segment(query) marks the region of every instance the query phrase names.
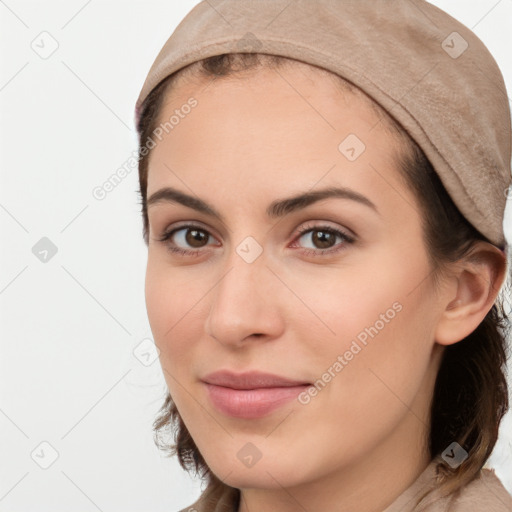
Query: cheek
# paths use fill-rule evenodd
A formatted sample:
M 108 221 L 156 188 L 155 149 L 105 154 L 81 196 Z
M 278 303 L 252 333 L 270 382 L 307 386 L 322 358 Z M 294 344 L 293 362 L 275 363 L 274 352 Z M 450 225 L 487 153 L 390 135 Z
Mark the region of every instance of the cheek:
M 314 312 L 315 316 L 303 310 L 304 315 L 296 315 L 297 338 L 307 344 L 307 358 L 315 372 L 315 378 L 320 380 L 319 387 L 327 383 L 318 393 L 326 400 L 340 408 L 340 414 L 346 414 L 350 408 L 357 417 L 373 413 L 370 403 L 389 411 L 403 406 L 397 396 L 407 403 L 411 402 L 421 383 L 429 364 L 433 341 L 433 326 L 435 322 L 433 311 L 434 296 L 428 286 L 428 262 L 419 254 L 387 254 L 383 251 L 370 261 L 359 261 L 351 268 L 343 269 L 338 278 L 332 281 L 318 275 L 311 276 L 310 284 L 297 280 L 293 287 Z
M 183 360 L 194 344 L 194 340 L 198 338 L 198 333 L 201 328 L 202 323 L 197 317 L 199 310 L 201 294 L 204 295 L 204 287 L 200 286 L 200 281 L 191 279 L 186 271 L 173 269 L 162 261 L 161 257 L 149 254 L 145 282 L 145 298 L 148 318 L 155 342 L 161 353 L 160 359 L 171 370 L 183 368 Z
M 308 269 L 308 272 L 287 272 L 283 279 L 293 291 L 295 296 L 289 293 L 289 302 L 293 307 L 282 312 L 292 319 L 290 327 L 296 334 L 297 340 L 304 340 L 300 333 L 309 332 L 307 342 L 315 352 L 315 356 L 320 360 L 322 355 L 330 357 L 349 349 L 352 341 L 356 338 L 363 343 L 371 339 L 388 339 L 389 344 L 397 345 L 407 336 L 391 336 L 393 329 L 397 335 L 417 320 L 412 318 L 407 322 L 402 321 L 404 316 L 414 315 L 414 309 L 421 306 L 421 302 L 426 296 L 420 291 L 412 292 L 416 282 L 421 281 L 426 273 L 424 262 L 417 258 L 412 258 L 410 263 L 405 256 L 400 261 L 396 256 L 381 251 L 374 254 L 351 259 L 338 268 L 324 268 Z M 401 310 L 407 310 L 406 315 Z
M 378 445 L 405 420 L 409 426 L 427 421 L 416 398 L 424 385 L 430 362 L 431 334 L 427 326 L 429 310 L 413 293 L 408 297 L 398 295 L 400 304 L 396 309 L 392 307 L 396 294 L 388 289 L 387 293 L 373 294 L 358 303 L 347 301 L 345 313 L 340 315 L 338 322 L 330 324 L 336 332 L 336 337 L 332 336 L 332 342 L 326 344 L 326 338 L 312 347 L 308 358 L 314 366 L 316 395 L 302 396 L 298 412 L 302 415 L 295 432 L 300 432 L 303 424 L 319 425 L 319 430 L 309 437 L 311 462 L 323 466 L 338 466 L 341 454 L 348 460 L 357 458 L 362 451 Z M 325 439 L 339 447 L 338 451 L 326 449 Z M 378 317 L 382 312 L 388 323 Z
M 154 262 L 154 258 L 149 253 L 146 271 L 145 284 L 145 299 L 148 318 L 154 337 L 155 342 L 162 351 L 163 334 L 172 324 L 172 318 L 174 315 L 176 299 L 170 286 L 170 277 L 160 270 L 159 266 Z

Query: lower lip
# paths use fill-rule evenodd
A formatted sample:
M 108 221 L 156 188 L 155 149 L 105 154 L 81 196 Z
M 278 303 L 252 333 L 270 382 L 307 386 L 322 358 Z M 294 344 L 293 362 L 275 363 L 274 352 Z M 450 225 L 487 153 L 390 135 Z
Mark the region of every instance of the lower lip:
M 245 390 L 234 389 L 205 383 L 211 400 L 216 408 L 221 412 L 229 416 L 246 419 L 252 419 L 261 417 L 269 414 L 283 405 L 297 397 L 297 396 L 311 385 L 305 385 L 286 387 L 264 388 Z

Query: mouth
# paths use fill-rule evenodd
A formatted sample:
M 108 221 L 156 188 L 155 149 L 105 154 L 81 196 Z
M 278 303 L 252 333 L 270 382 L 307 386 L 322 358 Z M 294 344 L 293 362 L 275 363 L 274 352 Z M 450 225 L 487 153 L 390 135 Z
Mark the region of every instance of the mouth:
M 226 415 L 243 419 L 253 419 L 262 417 L 270 414 L 274 411 L 295 398 L 312 384 L 308 382 L 260 372 L 249 372 L 238 374 L 228 371 L 221 371 L 210 374 L 202 379 L 207 391 L 210 401 L 217 410 Z
M 300 386 L 312 384 L 310 382 L 291 379 L 274 374 L 255 371 L 246 372 L 237 374 L 228 370 L 222 370 L 210 374 L 202 379 L 206 383 L 229 388 L 241 390 L 246 390 L 266 388 L 279 388 Z

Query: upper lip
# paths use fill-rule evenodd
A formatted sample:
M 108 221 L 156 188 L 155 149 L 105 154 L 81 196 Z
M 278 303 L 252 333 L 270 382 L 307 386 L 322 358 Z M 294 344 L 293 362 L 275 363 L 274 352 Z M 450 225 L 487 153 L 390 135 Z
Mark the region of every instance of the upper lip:
M 204 382 L 220 386 L 243 390 L 246 389 L 271 388 L 276 387 L 287 387 L 311 384 L 309 382 L 289 379 L 278 375 L 256 371 L 252 371 L 241 373 L 235 373 L 228 370 L 221 370 L 209 374 L 202 379 Z

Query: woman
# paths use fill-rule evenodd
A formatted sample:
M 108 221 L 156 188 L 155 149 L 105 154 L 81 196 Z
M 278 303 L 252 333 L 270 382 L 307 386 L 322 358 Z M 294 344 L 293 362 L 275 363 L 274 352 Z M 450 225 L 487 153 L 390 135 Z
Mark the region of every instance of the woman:
M 510 111 L 501 72 L 481 41 L 464 26 L 424 0 L 318 0 L 276 1 L 228 0 L 216 6 L 204 1 L 188 14 L 161 50 L 148 74 L 136 106 L 140 146 L 139 176 L 145 241 L 148 245 L 146 296 L 148 315 L 169 392 L 155 425 L 156 432 L 175 429 L 175 445 L 168 447 L 185 469 L 198 471 L 207 487 L 188 511 L 323 511 L 512 511 L 512 499 L 493 472 L 482 468 L 495 445 L 500 421 L 509 404 L 505 376 L 507 318 L 503 310 L 508 246 L 503 234 L 503 216 L 510 179 Z

